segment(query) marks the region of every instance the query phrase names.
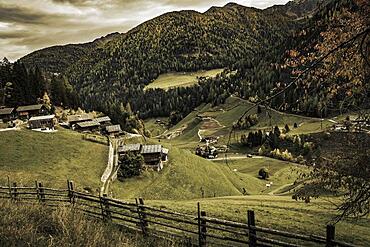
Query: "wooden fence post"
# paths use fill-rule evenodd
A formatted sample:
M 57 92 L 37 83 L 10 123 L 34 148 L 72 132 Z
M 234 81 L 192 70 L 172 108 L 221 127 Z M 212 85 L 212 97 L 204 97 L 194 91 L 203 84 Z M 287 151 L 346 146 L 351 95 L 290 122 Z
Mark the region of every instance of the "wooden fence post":
M 198 201 L 197 206 L 197 212 L 198 228 L 198 243 L 199 247 L 203 246 L 202 245 L 202 243 L 201 238 L 202 240 L 201 231 L 201 219 L 200 208 L 200 204 Z
M 74 205 L 75 201 L 74 192 L 74 185 L 73 181 L 67 180 L 67 184 L 68 194 L 69 200 L 72 205 Z
M 256 230 L 254 227 L 255 227 L 255 215 L 253 210 L 248 210 L 247 213 L 248 224 L 249 232 L 249 246 L 251 247 L 255 247 L 257 245 Z
M 35 188 L 37 195 L 37 200 L 40 201 L 40 195 L 38 186 L 38 182 L 36 179 L 35 184 Z
M 102 194 L 104 195 L 100 196 L 101 207 L 103 219 L 106 221 L 111 221 L 111 213 L 109 207 L 109 201 L 107 199 L 107 194 Z
M 201 211 L 200 213 L 201 215 L 201 219 L 200 223 L 201 227 L 201 246 L 205 246 L 207 245 L 206 238 L 206 231 L 207 233 L 206 222 L 207 224 L 205 217 L 206 217 L 206 213 L 205 211 Z
M 40 181 L 38 184 L 39 194 L 39 200 L 40 202 L 44 202 L 45 201 L 45 197 L 43 185 Z
M 12 187 L 11 189 L 10 179 L 8 175 L 7 177 L 8 181 L 9 195 L 9 199 L 12 199 Z
M 15 182 L 13 182 L 13 189 L 12 187 L 13 191 L 13 200 L 16 201 L 17 199 L 17 183 Z
M 144 204 L 144 200 L 141 198 L 140 197 L 138 201 L 137 197 L 135 200 L 136 200 L 137 211 L 140 221 L 140 226 L 144 235 L 147 235 L 148 231 L 148 222 L 146 220 L 146 216 L 144 207 L 142 207 Z
M 333 225 L 327 225 L 326 232 L 326 247 L 331 247 L 335 246 L 334 240 L 335 236 L 335 226 Z

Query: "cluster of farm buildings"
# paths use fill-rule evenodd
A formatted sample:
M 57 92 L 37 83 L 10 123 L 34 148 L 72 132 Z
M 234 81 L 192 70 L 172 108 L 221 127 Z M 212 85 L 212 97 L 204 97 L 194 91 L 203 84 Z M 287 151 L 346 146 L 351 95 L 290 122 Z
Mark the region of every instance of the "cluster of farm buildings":
M 10 122 L 17 119 L 23 120 L 27 120 L 28 126 L 31 129 L 39 129 L 43 130 L 48 129 L 53 129 L 57 123 L 55 115 L 51 114 L 49 110 L 44 105 L 40 104 L 32 105 L 21 106 L 14 108 L 0 107 L 0 119 L 3 122 Z M 120 125 L 113 125 L 110 118 L 106 116 L 95 118 L 88 114 L 83 114 L 79 115 L 72 115 L 67 117 L 68 119 L 67 123 L 63 125 L 74 130 L 83 131 L 99 131 L 105 134 L 112 135 L 118 135 L 122 133 Z
M 165 148 L 161 145 L 154 145 L 134 144 L 126 144 L 128 145 L 123 145 L 119 146 L 117 151 L 118 151 L 119 156 L 122 157 L 128 154 L 129 153 L 140 154 L 143 156 L 145 165 L 148 169 L 149 168 L 159 171 L 164 168 L 163 167 L 163 163 L 168 161 L 168 154 L 169 150 Z

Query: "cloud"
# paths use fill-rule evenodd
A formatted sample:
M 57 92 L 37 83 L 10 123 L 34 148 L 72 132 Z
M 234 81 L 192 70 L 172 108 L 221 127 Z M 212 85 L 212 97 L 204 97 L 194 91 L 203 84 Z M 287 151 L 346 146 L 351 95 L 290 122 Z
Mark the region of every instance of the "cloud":
M 70 43 L 77 43 L 88 42 L 113 32 L 125 32 L 137 25 L 145 21 L 167 12 L 185 9 L 192 9 L 203 12 L 213 6 L 223 6 L 231 0 L 205 0 L 201 1 L 197 0 L 20 0 L 14 1 L 4 0 L 0 0 L 0 56 L 4 56 L 13 61 L 31 52 L 45 47 Z M 284 0 L 266 0 L 262 1 L 238 0 L 233 0 L 238 4 L 263 8 L 270 6 L 276 3 L 284 3 L 288 1 Z

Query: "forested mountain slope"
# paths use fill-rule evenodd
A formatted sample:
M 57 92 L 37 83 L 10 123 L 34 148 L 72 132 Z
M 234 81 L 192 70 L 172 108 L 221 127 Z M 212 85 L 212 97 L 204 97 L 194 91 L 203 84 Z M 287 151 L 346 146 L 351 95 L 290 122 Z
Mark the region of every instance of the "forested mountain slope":
M 126 34 L 117 34 L 111 37 L 105 42 L 93 42 L 88 44 L 54 47 L 33 53 L 20 60 L 29 66 L 36 65 L 45 70 L 52 72 L 65 72 L 69 82 L 76 89 L 84 107 L 97 109 L 105 111 L 112 111 L 121 103 L 125 104 L 130 100 L 134 110 L 138 110 L 144 114 L 155 109 L 147 109 L 140 107 L 143 103 L 143 88 L 160 74 L 171 71 L 190 71 L 223 67 L 228 67 L 243 58 L 253 58 L 256 53 L 284 40 L 288 33 L 293 32 L 298 24 L 292 16 L 281 11 L 261 10 L 230 3 L 221 8 L 212 7 L 206 13 L 200 13 L 193 11 L 184 11 L 168 13 L 148 21 L 131 30 Z M 167 116 L 170 111 L 164 111 Z
M 232 94 L 256 102 L 286 88 L 286 92 L 268 103 L 276 109 L 316 116 L 325 115 L 339 106 L 347 94 L 353 93 L 353 100 L 347 106 L 359 104 L 367 90 L 364 80 L 365 62 L 359 55 L 348 56 L 348 60 L 339 59 L 346 54 L 333 57 L 316 67 L 316 78 L 311 74 L 303 72 L 325 53 L 325 48 L 331 48 L 337 43 L 351 37 L 365 24 L 366 6 L 360 0 L 339 0 L 323 1 L 307 0 L 305 1 L 292 1 L 285 5 L 271 7 L 265 10 L 250 8 L 231 3 L 223 7 L 213 7 L 204 13 L 189 11 L 171 12 L 145 22 L 125 34 L 114 34 L 87 44 L 48 48 L 31 54 L 21 59 L 28 67 L 37 66 L 47 72 L 63 72 L 57 80 L 62 81 L 58 90 L 53 90 L 56 98 L 64 98 L 64 105 L 77 104 L 87 109 L 94 109 L 116 116 L 127 111 L 127 103 L 132 104 L 128 108 L 141 117 L 171 116 L 175 123 L 201 103 L 219 104 Z M 145 86 L 163 73 L 174 71 L 192 71 L 215 68 L 228 68 L 225 72 L 213 79 L 201 78 L 200 83 L 191 87 L 166 90 L 158 89 L 142 90 Z M 344 69 L 353 56 L 357 57 L 357 66 L 350 67 L 358 77 L 335 73 L 335 77 L 328 77 L 330 64 L 340 64 Z M 59 89 L 64 86 L 69 88 L 71 95 L 77 95 L 78 99 L 68 100 L 68 96 L 58 97 Z M 340 89 L 336 94 L 337 86 L 329 87 L 333 81 Z M 324 33 L 333 33 L 332 38 L 327 38 Z M 298 74 L 301 80 L 291 83 Z M 356 20 L 356 29 L 351 24 L 351 20 Z M 351 93 L 347 90 L 356 84 Z M 355 45 L 359 46 L 357 39 Z M 341 92 L 346 88 L 346 93 Z

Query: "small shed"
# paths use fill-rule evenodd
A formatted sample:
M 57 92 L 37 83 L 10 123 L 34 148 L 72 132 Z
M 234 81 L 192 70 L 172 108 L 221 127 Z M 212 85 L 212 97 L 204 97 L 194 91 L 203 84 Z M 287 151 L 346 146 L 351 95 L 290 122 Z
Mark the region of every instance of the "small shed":
M 106 133 L 110 135 L 120 135 L 118 134 L 122 133 L 122 131 L 120 125 L 109 125 L 111 126 L 106 126 Z
M 34 129 L 45 128 L 54 129 L 55 123 L 55 115 L 48 115 L 44 116 L 41 116 L 31 117 L 28 121 L 29 128 Z
M 168 161 L 168 157 L 169 149 L 165 148 L 162 148 L 162 154 L 161 159 L 163 162 L 167 162 Z
M 0 108 L 0 119 L 4 121 L 9 121 L 14 119 L 16 114 L 15 108 L 7 108 L 3 107 L 5 108 Z
M 35 116 L 44 115 L 48 114 L 48 112 L 45 106 L 41 104 L 36 104 L 38 105 L 33 105 L 19 106 L 16 110 L 17 113 L 20 118 L 29 118 Z
M 100 123 L 99 123 L 95 121 L 87 121 L 85 122 L 80 122 L 76 124 L 75 128 L 82 131 L 92 131 L 96 130 L 100 127 Z

